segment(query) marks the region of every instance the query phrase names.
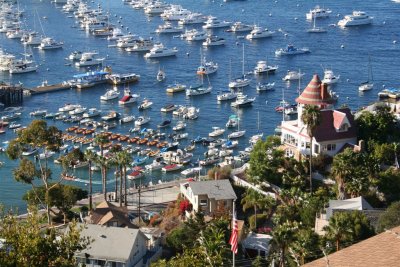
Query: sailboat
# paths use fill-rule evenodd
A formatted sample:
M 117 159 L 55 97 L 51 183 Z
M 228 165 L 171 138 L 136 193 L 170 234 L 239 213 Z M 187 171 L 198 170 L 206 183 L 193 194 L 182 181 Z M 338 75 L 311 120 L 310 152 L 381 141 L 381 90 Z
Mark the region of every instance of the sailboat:
M 313 21 L 313 27 L 307 30 L 308 33 L 325 33 L 327 32 L 326 29 L 325 29 L 321 27 L 316 27 L 316 16 L 314 16 Z
M 240 118 L 238 117 L 236 118 L 237 122 L 237 131 L 233 132 L 232 133 L 228 135 L 228 139 L 234 139 L 239 138 L 245 135 L 246 131 L 247 130 L 240 130 Z
M 229 85 L 230 88 L 240 88 L 248 86 L 250 83 L 250 79 L 246 78 L 244 70 L 244 45 L 243 43 L 242 61 L 242 77 L 236 79 L 230 82 Z
M 202 75 L 206 75 L 214 73 L 218 70 L 218 64 L 211 61 L 207 62 L 205 58 L 202 53 L 202 49 L 200 47 L 200 65 L 197 69 L 197 74 Z
M 372 90 L 374 85 L 373 82 L 372 70 L 371 65 L 370 57 L 369 56 L 368 71 L 368 80 L 360 84 L 358 89 L 359 89 L 360 92 L 369 91 L 367 90 Z
M 11 74 L 20 74 L 32 72 L 36 72 L 38 68 L 38 66 L 34 61 L 26 59 L 28 55 L 26 51 L 26 46 L 24 46 L 24 59 L 22 60 L 14 61 L 10 67 L 9 72 Z
M 249 139 L 249 143 L 254 145 L 255 144 L 260 140 L 262 140 L 263 134 L 264 133 L 260 133 L 260 115 L 258 110 L 257 123 L 258 133 L 254 135 Z
M 212 87 L 209 80 L 208 76 L 207 74 L 208 83 L 208 87 L 204 86 L 203 80 L 203 76 L 201 76 L 201 82 L 199 85 L 191 86 L 187 89 L 186 90 L 186 95 L 189 96 L 194 96 L 207 94 L 211 92 L 212 91 Z

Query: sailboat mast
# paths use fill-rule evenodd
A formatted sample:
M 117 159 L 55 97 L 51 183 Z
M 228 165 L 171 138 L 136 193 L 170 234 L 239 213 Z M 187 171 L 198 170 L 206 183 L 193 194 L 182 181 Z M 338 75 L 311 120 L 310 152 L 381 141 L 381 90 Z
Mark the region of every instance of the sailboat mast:
M 243 42 L 242 51 L 242 72 L 243 78 L 245 76 L 244 69 L 244 44 Z

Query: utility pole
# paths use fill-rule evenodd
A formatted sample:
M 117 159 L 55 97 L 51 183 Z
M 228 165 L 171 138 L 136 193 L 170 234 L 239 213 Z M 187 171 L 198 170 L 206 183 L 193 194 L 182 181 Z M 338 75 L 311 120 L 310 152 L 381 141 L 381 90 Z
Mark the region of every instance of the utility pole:
M 138 219 L 140 224 L 140 222 L 141 216 L 140 218 L 141 212 L 140 208 L 141 204 L 140 204 L 141 202 L 141 183 L 139 184 L 138 195 Z

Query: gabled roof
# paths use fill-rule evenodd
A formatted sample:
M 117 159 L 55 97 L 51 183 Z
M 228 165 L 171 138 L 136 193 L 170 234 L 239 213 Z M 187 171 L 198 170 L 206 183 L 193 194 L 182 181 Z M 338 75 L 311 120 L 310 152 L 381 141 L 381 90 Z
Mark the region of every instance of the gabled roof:
M 333 119 L 334 127 L 339 130 L 343 123 L 347 122 L 349 120 L 346 120 L 346 114 L 337 110 L 334 110 L 333 115 Z
M 327 256 L 327 258 L 324 257 L 304 265 L 307 267 L 324 267 L 328 266 L 333 267 L 378 267 L 400 266 L 400 226 L 399 226 L 377 235 L 334 253 Z
M 365 198 L 361 196 L 359 197 L 343 200 L 329 200 L 329 206 L 327 209 L 327 220 L 331 216 L 334 210 L 373 210 L 373 207 L 364 199 Z
M 110 221 L 118 221 L 121 227 L 137 228 L 130 221 L 127 215 L 128 211 L 126 207 L 118 207 L 107 201 L 105 201 L 101 203 L 92 211 L 91 210 L 90 219 L 90 223 L 93 224 L 104 225 L 108 223 Z
M 335 140 L 353 138 L 357 137 L 355 124 L 354 117 L 351 113 L 350 109 L 346 108 L 335 110 L 321 110 L 321 122 L 314 132 L 314 137 L 318 143 L 324 141 Z M 335 123 L 339 123 L 344 121 L 348 122 L 349 127 L 346 131 L 338 132 L 335 128 Z
M 141 235 L 146 241 L 146 236 L 137 229 L 114 227 L 109 227 L 91 224 L 86 224 L 81 233 L 81 237 L 88 237 L 93 241 L 88 248 L 75 254 L 79 257 L 86 257 L 87 254 L 89 258 L 96 259 L 105 259 L 118 262 L 126 262 L 131 254 L 132 250 L 136 249 L 134 245 L 137 238 Z
M 327 89 L 327 85 L 326 84 L 322 84 L 320 79 L 317 74 L 315 74 L 312 79 L 302 93 L 296 100 L 297 103 L 310 105 L 325 106 L 328 104 L 332 104 L 333 100 Z
M 222 200 L 226 200 L 235 199 L 237 198 L 235 193 L 228 179 L 223 179 L 225 180 L 216 180 L 202 181 L 198 181 L 188 182 L 189 186 L 194 194 L 197 195 L 207 195 L 209 199 Z

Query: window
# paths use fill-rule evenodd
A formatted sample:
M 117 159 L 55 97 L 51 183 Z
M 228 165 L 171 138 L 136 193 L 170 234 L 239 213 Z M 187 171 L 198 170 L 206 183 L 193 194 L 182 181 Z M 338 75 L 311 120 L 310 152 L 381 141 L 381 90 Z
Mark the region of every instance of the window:
M 336 144 L 329 144 L 326 146 L 328 151 L 335 151 L 336 149 Z
M 318 154 L 319 152 L 320 154 L 319 148 L 320 148 L 318 144 L 315 144 L 314 147 L 314 153 Z
M 207 206 L 208 201 L 206 200 L 208 199 L 203 199 L 201 200 L 200 201 L 200 206 Z
M 350 126 L 346 123 L 342 124 L 338 131 L 341 132 L 347 131 L 349 127 Z

